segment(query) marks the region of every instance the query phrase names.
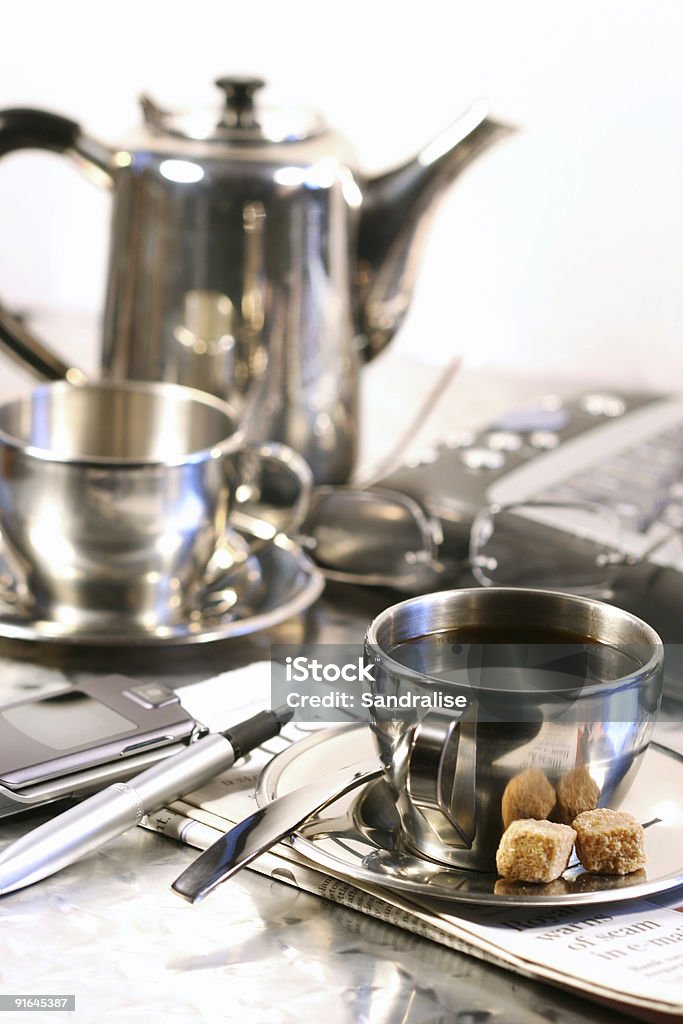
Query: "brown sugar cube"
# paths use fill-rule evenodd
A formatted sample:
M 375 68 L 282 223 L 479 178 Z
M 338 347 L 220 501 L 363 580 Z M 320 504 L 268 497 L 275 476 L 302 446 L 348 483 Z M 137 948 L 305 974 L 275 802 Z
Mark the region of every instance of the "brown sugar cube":
M 548 883 L 558 878 L 566 868 L 576 836 L 574 829 L 567 825 L 532 819 L 519 819 L 512 822 L 502 837 L 496 855 L 496 863 L 499 874 L 506 878 L 522 881 Z
M 630 814 L 605 808 L 599 808 L 580 813 L 571 825 L 577 832 L 576 847 L 577 856 L 586 870 L 596 874 L 612 874 L 623 875 L 644 867 L 646 862 L 646 856 L 644 846 L 644 830 L 641 824 Z
M 508 783 L 503 793 L 501 808 L 504 827 L 507 828 L 515 819 L 547 819 L 555 805 L 556 797 L 555 790 L 543 772 L 537 768 L 530 768 L 513 777 Z
M 571 824 L 577 816 L 583 812 L 597 808 L 600 793 L 600 789 L 589 773 L 585 765 L 581 764 L 570 771 L 557 783 L 556 791 L 557 799 L 555 814 L 558 820 L 566 824 Z

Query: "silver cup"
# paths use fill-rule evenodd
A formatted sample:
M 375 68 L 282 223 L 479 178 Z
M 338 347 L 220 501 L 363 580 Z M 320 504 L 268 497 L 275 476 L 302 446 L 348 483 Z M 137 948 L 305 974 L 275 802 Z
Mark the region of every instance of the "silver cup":
M 617 808 L 634 778 L 648 745 L 661 697 L 663 669 L 663 644 L 653 628 L 629 613 L 596 600 L 549 591 L 499 588 L 441 592 L 413 598 L 386 609 L 370 625 L 365 640 L 365 660 L 373 666 L 371 722 L 388 784 L 399 813 L 403 839 L 410 849 L 438 863 L 495 872 L 495 855 L 513 799 L 536 806 L 538 793 L 518 793 L 526 784 L 536 787 L 542 771 L 549 787 L 585 788 L 585 802 Z M 517 817 L 557 817 L 561 802 L 544 813 L 519 813 Z
M 243 510 L 254 524 L 264 466 L 278 486 L 273 503 L 278 529 L 295 528 L 304 516 L 312 477 L 303 459 L 283 445 L 246 445 L 236 413 L 225 401 L 196 390 L 167 383 L 100 383 L 77 385 L 57 381 L 0 406 L 0 527 L 5 560 L 15 574 L 15 589 L 39 616 L 58 623 L 107 623 L 153 629 L 184 619 L 201 600 L 220 543 Z M 267 527 L 263 537 L 271 537 L 274 531 Z

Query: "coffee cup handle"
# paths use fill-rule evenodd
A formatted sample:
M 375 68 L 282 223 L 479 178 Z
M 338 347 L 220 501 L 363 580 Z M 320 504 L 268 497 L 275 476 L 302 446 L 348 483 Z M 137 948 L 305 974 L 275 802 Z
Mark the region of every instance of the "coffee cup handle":
M 471 703 L 459 718 L 437 712 L 429 712 L 416 727 L 413 735 L 408 763 L 407 788 L 411 801 L 428 819 L 434 815 L 442 815 L 454 829 L 458 839 L 469 847 L 473 843 L 476 833 L 476 707 Z
M 250 550 L 257 550 L 272 542 L 278 534 L 296 534 L 308 511 L 313 481 L 311 470 L 305 460 L 290 447 L 281 443 L 248 443 L 240 454 L 239 485 L 236 490 L 234 505 L 229 514 L 230 523 L 248 535 Z

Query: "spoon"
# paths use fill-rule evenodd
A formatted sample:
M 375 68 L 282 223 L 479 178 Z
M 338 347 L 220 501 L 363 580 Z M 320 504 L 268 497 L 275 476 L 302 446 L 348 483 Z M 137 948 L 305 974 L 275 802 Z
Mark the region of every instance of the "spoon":
M 376 758 L 363 760 L 328 774 L 273 800 L 236 825 L 197 858 L 172 884 L 173 890 L 192 903 L 198 902 L 219 885 L 297 829 L 308 819 L 338 798 L 364 783 L 381 775 L 382 769 Z

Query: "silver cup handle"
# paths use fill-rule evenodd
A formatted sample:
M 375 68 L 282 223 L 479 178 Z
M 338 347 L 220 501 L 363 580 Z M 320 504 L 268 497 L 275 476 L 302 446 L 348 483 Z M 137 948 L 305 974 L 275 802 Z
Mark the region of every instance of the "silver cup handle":
M 216 548 L 205 570 L 199 593 L 206 599 L 206 595 L 221 589 L 226 583 L 232 587 L 234 571 L 249 560 L 252 556 L 272 544 L 279 534 L 290 534 L 295 536 L 308 511 L 313 480 L 311 472 L 305 460 L 285 444 L 272 442 L 268 443 L 248 443 L 239 454 L 236 474 L 239 482 L 230 484 L 230 490 L 234 488 L 233 503 L 228 513 L 228 535 Z M 195 604 L 198 599 L 196 593 L 193 598 Z
M 290 447 L 281 443 L 248 443 L 240 454 L 240 482 L 236 490 L 234 506 L 229 515 L 229 523 L 248 534 L 250 547 L 253 552 L 271 542 L 279 533 L 295 535 L 305 518 L 310 504 L 313 477 L 307 462 Z
M 411 801 L 428 819 L 441 814 L 454 830 L 459 840 L 468 847 L 473 844 L 476 833 L 476 705 L 471 703 L 458 718 L 435 711 L 427 714 L 414 730 L 408 763 L 407 788 Z

